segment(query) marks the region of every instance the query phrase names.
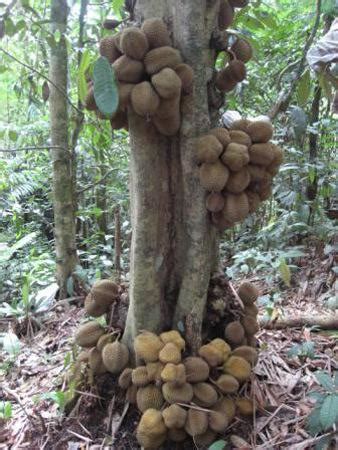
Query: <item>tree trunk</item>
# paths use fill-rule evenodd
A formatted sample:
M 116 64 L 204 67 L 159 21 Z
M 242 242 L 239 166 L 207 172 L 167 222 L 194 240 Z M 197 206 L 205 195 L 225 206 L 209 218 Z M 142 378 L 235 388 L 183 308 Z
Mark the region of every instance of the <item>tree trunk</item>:
M 74 269 L 77 261 L 76 250 L 75 227 L 73 200 L 72 165 L 72 156 L 68 144 L 67 78 L 67 63 L 68 59 L 65 35 L 67 24 L 68 9 L 66 0 L 52 0 L 51 7 L 51 33 L 56 38 L 51 48 L 50 71 L 49 77 L 51 81 L 50 88 L 50 118 L 53 171 L 54 221 L 54 227 L 57 273 L 57 279 L 60 289 L 59 298 L 67 298 L 67 281 Z
M 162 17 L 171 28 L 173 35 L 173 45 L 180 50 L 183 58 L 194 70 L 194 91 L 192 95 L 183 96 L 181 104 L 181 129 L 174 138 L 167 138 L 157 132 L 153 125 L 130 111 L 128 115 L 131 150 L 130 170 L 131 174 L 131 205 L 132 227 L 130 302 L 124 339 L 129 345 L 142 328 L 156 332 L 164 329 L 175 328 L 185 332 L 192 350 L 199 344 L 193 338 L 200 335 L 210 275 L 215 265 L 217 243 L 216 232 L 211 225 L 205 206 L 205 190 L 200 186 L 195 158 L 194 138 L 210 128 L 210 114 L 208 106 L 208 87 L 216 54 L 208 47 L 211 35 L 216 25 L 216 13 L 219 7 L 219 1 L 195 0 L 137 0 L 134 17 L 140 22 L 149 17 Z M 187 333 L 186 325 L 194 330 L 193 335 Z

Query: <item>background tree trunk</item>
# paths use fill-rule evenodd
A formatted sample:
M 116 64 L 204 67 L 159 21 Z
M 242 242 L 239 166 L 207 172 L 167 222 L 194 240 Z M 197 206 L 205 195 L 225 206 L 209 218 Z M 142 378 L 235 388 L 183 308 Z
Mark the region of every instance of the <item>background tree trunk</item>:
M 68 145 L 67 75 L 67 63 L 68 59 L 65 35 L 67 24 L 68 9 L 66 0 L 51 0 L 51 31 L 56 40 L 51 47 L 50 70 L 49 77 L 51 81 L 50 88 L 50 115 L 52 151 L 53 174 L 54 216 L 54 227 L 57 273 L 57 280 L 60 288 L 59 297 L 63 298 L 67 297 L 67 281 L 74 269 L 77 261 L 76 249 L 75 230 L 72 172 L 72 155 Z
M 205 190 L 200 186 L 195 158 L 194 138 L 208 129 L 210 124 L 207 85 L 211 78 L 215 55 L 209 48 L 210 37 L 215 27 L 219 1 L 209 2 L 205 0 L 137 0 L 134 17 L 140 22 L 149 17 L 162 17 L 171 28 L 173 35 L 173 45 L 181 51 L 184 61 L 192 66 L 194 73 L 194 91 L 192 95 L 184 96 L 181 103 L 182 121 L 179 133 L 174 138 L 167 138 L 157 132 L 153 125 L 130 111 L 128 115 L 131 151 L 130 169 L 131 175 L 131 205 L 132 227 L 130 304 L 124 338 L 129 345 L 140 330 L 145 329 L 157 332 L 164 329 L 179 328 L 182 332 L 187 322 L 193 323 L 195 336 L 200 335 L 210 276 L 215 264 L 216 252 L 216 233 L 209 220 L 205 206 Z M 190 338 L 192 350 L 196 347 Z

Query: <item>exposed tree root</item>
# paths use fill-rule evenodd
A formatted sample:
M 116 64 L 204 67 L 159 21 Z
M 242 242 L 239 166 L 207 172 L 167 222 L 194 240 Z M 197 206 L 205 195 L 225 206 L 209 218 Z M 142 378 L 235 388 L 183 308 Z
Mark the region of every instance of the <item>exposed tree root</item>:
M 269 329 L 276 329 L 295 328 L 307 326 L 316 327 L 326 330 L 338 330 L 338 314 L 334 313 L 329 315 L 321 315 L 319 316 L 314 314 L 312 315 L 303 313 L 303 314 L 292 316 L 279 317 L 275 320 L 272 321 L 265 317 L 259 317 L 259 324 L 262 328 Z

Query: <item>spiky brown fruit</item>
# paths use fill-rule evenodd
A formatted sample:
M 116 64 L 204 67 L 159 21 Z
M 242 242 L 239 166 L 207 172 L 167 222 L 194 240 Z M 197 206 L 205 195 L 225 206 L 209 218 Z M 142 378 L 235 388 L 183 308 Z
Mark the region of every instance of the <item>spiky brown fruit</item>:
M 253 366 L 257 363 L 258 357 L 258 352 L 253 348 L 249 346 L 240 346 L 235 349 L 232 353 L 233 356 L 238 356 L 244 359 L 248 362 Z
M 246 133 L 249 125 L 252 122 L 247 119 L 238 119 L 240 120 L 236 120 L 231 124 L 230 129 L 231 130 L 237 130 L 242 131 Z
M 178 386 L 172 383 L 164 383 L 162 387 L 162 392 L 164 397 L 167 402 L 171 404 L 176 403 L 188 403 L 192 400 L 193 396 L 193 390 L 191 384 L 187 383 L 183 384 L 182 386 Z
M 154 449 L 159 447 L 163 444 L 166 439 L 167 435 L 167 429 L 164 423 L 163 418 L 161 412 L 155 409 L 151 408 L 145 411 L 142 416 L 139 423 L 137 428 L 136 433 L 137 440 L 141 447 L 143 447 L 146 449 Z
M 250 377 L 251 373 L 251 366 L 245 359 L 238 356 L 230 356 L 225 362 L 223 368 L 225 373 L 231 375 L 236 378 L 240 382 L 244 382 Z
M 230 323 L 225 327 L 225 339 L 229 342 L 234 345 L 240 345 L 245 336 L 245 331 L 243 327 L 239 321 L 234 321 Z
M 123 53 L 129 57 L 136 60 L 142 60 L 149 49 L 149 45 L 147 37 L 143 31 L 135 27 L 131 27 L 124 29 L 121 35 L 120 42 L 120 46 Z
M 253 317 L 256 318 L 259 312 L 259 310 L 257 306 L 254 304 L 250 304 L 252 305 L 245 306 L 244 311 L 245 315 L 248 315 Z
M 147 331 L 143 331 L 142 333 L 137 336 L 134 341 L 134 347 L 135 353 L 137 357 L 142 359 L 146 362 L 154 362 L 158 361 L 159 357 L 159 352 L 164 346 L 163 342 L 160 339 L 156 334 Z
M 216 161 L 218 162 L 208 164 L 204 163 L 200 166 L 199 173 L 199 177 L 202 187 L 209 191 L 213 191 L 217 192 L 221 192 L 227 182 L 229 177 L 229 171 L 220 161 Z
M 247 196 L 249 205 L 249 213 L 253 213 L 256 212 L 260 205 L 261 201 L 259 195 L 255 192 L 252 191 L 248 189 L 245 192 Z
M 183 385 L 186 381 L 185 370 L 185 366 L 182 364 L 178 364 L 178 365 L 171 363 L 166 363 L 161 373 L 161 378 L 163 382 L 169 382 L 174 383 L 178 385 Z
M 182 59 L 179 51 L 171 47 L 167 46 L 163 46 L 149 51 L 145 56 L 144 61 L 146 72 L 150 75 L 152 75 L 167 67 L 174 69 L 182 62 Z
M 239 83 L 233 78 L 232 77 L 230 71 L 226 68 L 221 70 L 217 73 L 216 78 L 215 84 L 218 90 L 222 92 L 229 92 L 233 90 L 236 86 Z
M 127 83 L 121 82 L 118 84 L 119 98 L 119 109 L 125 112 L 130 104 L 130 100 L 131 94 L 132 91 L 135 86 L 135 84 L 131 83 Z
M 169 363 L 178 364 L 181 360 L 181 353 L 177 346 L 171 342 L 168 343 L 162 348 L 159 354 L 159 358 L 161 362 L 165 364 Z
M 184 340 L 179 332 L 175 330 L 171 330 L 171 331 L 164 332 L 160 334 L 160 338 L 164 344 L 166 344 L 170 342 L 176 345 L 176 347 L 180 350 L 184 350 L 185 348 L 185 340 Z
M 86 348 L 90 347 L 94 347 L 99 339 L 104 333 L 104 329 L 98 322 L 94 321 L 90 321 L 80 326 L 75 336 L 75 343 L 80 346 Z
M 172 428 L 168 430 L 168 439 L 174 442 L 178 442 L 176 443 L 182 442 L 187 439 L 188 436 L 186 432 L 183 428 Z
M 216 383 L 218 387 L 223 393 L 228 394 L 234 393 L 238 391 L 239 387 L 239 384 L 236 378 L 231 375 L 227 374 L 223 374 L 217 379 Z
M 216 192 L 212 192 L 207 196 L 206 201 L 206 207 L 208 211 L 215 213 L 221 211 L 224 207 L 225 201 L 224 203 L 224 198 L 220 193 Z
M 215 136 L 210 134 L 206 134 L 196 139 L 196 145 L 197 163 L 216 163 L 219 157 L 223 151 L 223 146 L 220 142 Z
M 231 141 L 232 142 L 233 142 L 250 147 L 252 143 L 250 136 L 246 133 L 240 130 L 230 130 L 229 133 Z
M 140 411 L 143 412 L 150 408 L 153 408 L 157 410 L 160 410 L 164 402 L 164 400 L 161 389 L 154 385 L 150 385 L 143 387 L 139 387 L 137 391 L 136 402 L 137 400 L 137 406 Z
M 149 382 L 160 382 L 161 380 L 161 373 L 164 367 L 164 364 L 159 361 L 155 361 L 157 362 L 147 362 L 146 366 L 147 368 Z
M 128 117 L 126 113 L 126 112 L 118 110 L 110 120 L 110 124 L 112 129 L 114 130 L 118 130 L 123 128 L 127 130 L 128 130 Z
M 259 331 L 259 326 L 257 321 L 256 318 L 255 318 L 251 316 L 244 316 L 241 320 L 242 325 L 248 335 L 253 335 Z
M 92 293 L 89 293 L 86 297 L 84 302 L 84 306 L 86 313 L 90 316 L 95 317 L 99 317 L 106 313 L 107 312 L 109 307 L 107 305 L 103 304 L 98 304 L 94 299 Z
M 116 45 L 116 41 L 115 36 L 111 36 L 101 39 L 101 40 L 99 44 L 99 51 L 100 55 L 107 58 L 111 64 L 115 62 L 121 55 L 121 53 L 117 47 Z
M 132 59 L 125 55 L 121 55 L 113 64 L 113 68 L 117 79 L 124 82 L 131 83 L 139 83 L 143 77 L 144 71 L 144 67 L 142 62 L 137 60 Z
M 94 90 L 93 86 L 89 86 L 88 89 L 87 94 L 85 98 L 84 105 L 87 110 L 91 111 L 95 111 L 98 109 L 95 101 L 94 94 Z
M 191 356 L 186 358 L 183 362 L 186 370 L 186 376 L 187 382 L 193 383 L 200 382 L 204 381 L 208 379 L 210 370 L 208 364 L 202 358 L 198 357 Z
M 114 374 L 118 374 L 127 366 L 129 359 L 129 351 L 126 345 L 118 341 L 114 341 L 116 342 L 106 344 L 102 351 L 102 356 L 103 362 L 105 366 L 108 371 Z
M 131 104 L 135 112 L 139 115 L 145 117 L 151 116 L 155 114 L 160 104 L 160 99 L 158 95 L 150 82 L 144 80 L 144 82 L 137 84 L 133 89 L 131 93 Z
M 241 170 L 244 166 L 248 164 L 249 160 L 249 155 L 247 147 L 243 145 L 235 143 L 230 143 L 221 157 L 222 162 L 232 171 L 237 171 Z
M 183 408 L 177 404 L 173 404 L 163 410 L 162 414 L 166 427 L 170 429 L 176 428 L 183 428 L 186 422 L 187 416 L 187 411 Z
M 202 346 L 200 348 L 198 352 L 200 356 L 206 360 L 210 367 L 216 367 L 223 363 L 224 359 L 224 355 L 222 351 L 221 351 L 215 346 L 209 343 Z
M 218 399 L 218 396 L 216 390 L 209 384 L 205 382 L 200 382 L 202 383 L 197 383 L 193 385 L 193 391 L 194 395 L 193 400 L 196 404 L 203 407 L 208 407 L 214 406 Z
M 229 0 L 230 3 L 233 7 L 242 8 L 248 5 L 249 4 L 249 0 Z
M 178 64 L 175 68 L 175 71 L 178 76 L 181 80 L 181 85 L 183 94 L 189 95 L 193 92 L 194 74 L 192 67 L 184 63 L 180 63 L 182 64 Z
M 182 83 L 180 78 L 173 69 L 166 67 L 159 72 L 153 75 L 151 79 L 152 84 L 158 94 L 161 98 L 168 99 L 179 96 L 182 87 Z
M 274 144 L 271 144 L 271 148 L 273 152 L 274 156 L 272 163 L 265 169 L 273 176 L 277 175 L 280 165 L 283 163 L 284 159 L 284 151 L 278 146 Z
M 266 143 L 272 138 L 273 134 L 273 128 L 271 123 L 267 121 L 256 121 L 251 123 L 248 127 L 248 133 L 253 143 Z
M 202 434 L 206 432 L 208 427 L 208 416 L 206 412 L 201 410 L 189 409 L 187 415 L 187 417 L 185 425 L 185 430 L 189 435 L 193 437 L 197 435 Z
M 125 368 L 120 375 L 118 380 L 118 384 L 120 388 L 125 390 L 129 388 L 132 384 L 132 373 L 133 369 L 129 368 Z
M 161 118 L 157 116 L 153 116 L 152 120 L 158 132 L 163 135 L 169 137 L 173 136 L 177 134 L 180 128 L 181 123 L 181 119 L 180 112 L 177 112 L 165 118 Z M 160 105 L 159 110 L 161 107 Z
M 222 231 L 226 229 L 232 228 L 235 224 L 234 222 L 229 221 L 224 213 L 224 207 L 223 210 L 219 212 L 213 213 L 211 213 L 211 219 L 214 226 L 220 231 Z
M 238 194 L 244 191 L 248 186 L 250 182 L 250 175 L 246 167 L 243 167 L 240 171 L 236 172 L 231 172 L 229 178 L 225 187 L 225 190 L 233 194 Z
M 208 421 L 210 429 L 218 433 L 223 433 L 226 429 L 228 425 L 228 420 L 227 416 L 220 412 L 216 411 L 210 411 L 208 414 Z
M 247 63 L 252 57 L 253 55 L 253 51 L 250 43 L 244 39 L 238 38 L 236 42 L 231 46 L 231 51 L 235 54 L 237 59 L 241 60 L 243 63 Z
M 236 412 L 236 408 L 235 403 L 232 398 L 228 397 L 223 397 L 214 405 L 212 409 L 219 412 L 223 413 L 227 418 L 229 423 L 233 420 L 234 417 Z
M 171 41 L 167 27 L 163 20 L 159 18 L 151 18 L 145 20 L 142 25 L 141 29 L 145 34 L 148 40 L 149 46 L 151 49 L 154 48 L 166 46 L 171 46 Z
M 246 77 L 247 73 L 245 64 L 242 61 L 238 60 L 232 60 L 234 61 L 230 61 L 227 67 L 228 72 L 229 70 L 230 77 L 234 80 L 238 82 L 242 82 Z
M 234 19 L 234 10 L 228 0 L 221 0 L 220 5 L 220 7 L 218 19 L 218 25 L 221 30 L 224 30 L 228 28 L 232 23 Z
M 238 289 L 238 294 L 245 306 L 246 305 L 250 305 L 256 301 L 259 296 L 259 291 L 254 284 L 248 281 L 243 281 L 245 282 L 242 282 Z
M 143 387 L 150 383 L 149 382 L 148 374 L 146 366 L 139 366 L 132 370 L 132 383 L 139 387 Z
M 219 141 L 222 145 L 224 149 L 230 144 L 231 140 L 229 132 L 225 128 L 219 127 L 218 127 L 211 129 L 209 132 L 209 134 L 214 135 Z
M 133 385 L 131 385 L 127 388 L 126 395 L 126 401 L 130 403 L 131 404 L 136 405 L 136 401 L 137 391 L 138 390 L 137 386 Z
M 104 346 L 113 341 L 113 337 L 112 335 L 108 333 L 109 334 L 105 334 L 100 337 L 97 342 L 96 347 L 101 353 L 104 347 Z
M 235 403 L 239 413 L 245 416 L 252 416 L 254 413 L 254 406 L 252 400 L 251 400 L 244 398 L 238 398 L 240 399 L 236 399 Z
M 217 433 L 212 430 L 208 429 L 205 433 L 198 435 L 197 434 L 194 438 L 194 444 L 199 448 L 206 448 L 212 444 L 216 439 Z
M 225 206 L 223 210 L 224 217 L 231 223 L 241 222 L 246 218 L 249 213 L 249 207 L 248 200 L 246 195 L 243 191 L 242 193 L 238 194 L 227 193 L 225 200 Z
M 219 338 L 215 338 L 209 343 L 212 345 L 222 352 L 224 358 L 224 362 L 231 352 L 231 348 L 223 339 Z
M 94 376 L 95 375 L 100 375 L 106 372 L 107 371 L 103 363 L 102 358 L 101 352 L 95 347 L 89 351 L 88 358 L 89 366 Z
M 249 152 L 250 162 L 253 164 L 264 166 L 267 166 L 271 164 L 273 160 L 274 156 L 271 147 L 272 146 L 268 143 L 263 143 L 259 144 L 254 144 L 249 148 Z
M 180 117 L 180 95 L 176 97 L 174 97 L 171 99 L 161 99 L 159 108 L 158 109 L 156 113 L 156 117 L 160 119 L 165 119 L 170 118 L 174 116 L 176 116 Z
M 95 301 L 96 302 L 101 304 L 110 305 L 114 302 L 118 295 L 118 291 L 119 289 L 117 284 L 112 281 L 108 279 L 102 279 L 104 280 L 99 280 L 95 282 L 91 289 L 91 293 Z

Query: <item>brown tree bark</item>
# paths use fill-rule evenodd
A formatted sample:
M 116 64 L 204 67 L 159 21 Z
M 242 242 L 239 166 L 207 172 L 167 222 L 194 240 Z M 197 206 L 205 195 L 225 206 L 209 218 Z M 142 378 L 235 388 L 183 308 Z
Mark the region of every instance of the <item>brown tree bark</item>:
M 131 150 L 130 170 L 131 174 L 131 204 L 132 230 L 130 303 L 124 339 L 129 345 L 140 330 L 145 329 L 157 332 L 164 329 L 174 328 L 183 330 L 187 323 L 193 323 L 195 334 L 200 334 L 210 276 L 215 264 L 217 245 L 216 233 L 209 220 L 205 207 L 205 192 L 200 185 L 195 157 L 194 138 L 209 129 L 211 112 L 208 106 L 208 83 L 211 78 L 216 55 L 209 47 L 210 38 L 215 28 L 219 1 L 195 0 L 138 0 L 134 11 L 136 20 L 140 22 L 149 17 L 162 17 L 171 28 L 174 46 L 180 50 L 185 62 L 191 65 L 194 71 L 194 94 L 183 97 L 181 105 L 182 119 L 180 131 L 174 138 L 167 138 L 159 134 L 153 125 L 130 111 L 129 116 L 129 127 Z M 190 342 L 191 348 L 195 347 L 194 342 Z
M 303 314 L 281 317 L 280 317 L 275 321 L 270 321 L 268 318 L 262 317 L 259 320 L 259 325 L 266 329 L 275 329 L 296 328 L 300 328 L 305 326 L 318 327 L 324 330 L 338 330 L 338 315 L 335 311 L 331 314 L 323 315 L 317 315 L 306 313 L 301 313 Z
M 49 99 L 50 111 L 51 142 L 52 146 L 51 152 L 53 168 L 53 189 L 54 227 L 57 273 L 57 281 L 60 287 L 59 298 L 67 298 L 67 281 L 74 271 L 77 260 L 76 250 L 72 171 L 72 157 L 69 147 L 67 90 L 68 62 L 67 46 L 65 36 L 67 24 L 68 8 L 66 0 L 51 0 L 51 33 L 56 38 L 51 47 L 50 66 L 49 77 L 51 81 L 50 86 L 50 95 Z

